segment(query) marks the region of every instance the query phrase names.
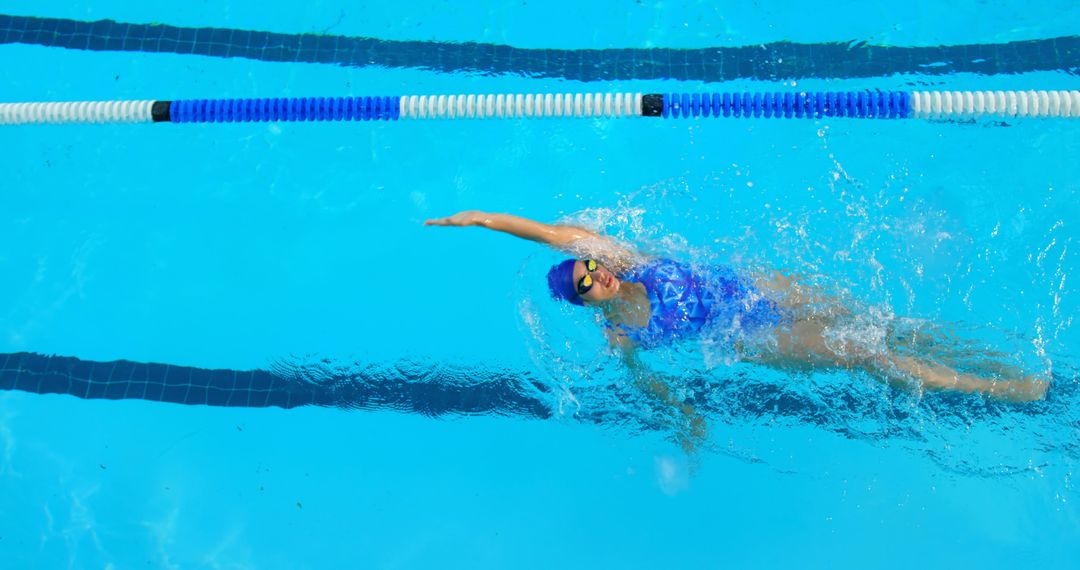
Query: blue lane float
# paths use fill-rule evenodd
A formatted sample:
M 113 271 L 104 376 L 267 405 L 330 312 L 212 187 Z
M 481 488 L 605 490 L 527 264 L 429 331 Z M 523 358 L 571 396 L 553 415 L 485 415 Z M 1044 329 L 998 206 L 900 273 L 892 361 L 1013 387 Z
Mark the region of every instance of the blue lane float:
M 643 116 L 661 116 L 665 118 L 729 117 L 742 118 L 812 118 L 835 117 L 864 118 L 909 118 L 911 113 L 910 101 L 912 96 L 906 92 L 809 92 L 737 93 L 726 92 L 707 94 L 680 94 L 644 95 L 645 98 L 661 98 L 661 109 L 659 114 L 643 112 Z
M 197 123 L 226 122 L 274 122 L 399 120 L 400 97 L 384 97 L 288 98 L 155 101 L 151 108 L 152 122 Z
M 1028 90 L 1024 91 L 945 91 L 725 92 L 647 94 L 623 92 L 607 93 L 476 94 L 284 98 L 0 103 L 0 125 L 86 123 L 182 123 L 387 121 L 433 119 L 603 118 L 656 117 L 672 119 L 738 118 L 747 119 L 811 119 L 834 118 L 863 119 L 967 119 L 985 116 L 1049 118 L 1080 118 L 1080 90 Z

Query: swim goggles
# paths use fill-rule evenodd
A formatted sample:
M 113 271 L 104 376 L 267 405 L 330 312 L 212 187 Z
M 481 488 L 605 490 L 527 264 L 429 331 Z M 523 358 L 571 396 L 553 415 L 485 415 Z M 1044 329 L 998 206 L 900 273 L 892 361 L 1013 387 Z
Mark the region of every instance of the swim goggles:
M 587 259 L 582 260 L 588 272 L 577 282 L 577 292 L 579 296 L 587 293 L 592 288 L 594 281 L 591 275 L 592 272 L 596 271 L 598 265 L 595 260 Z

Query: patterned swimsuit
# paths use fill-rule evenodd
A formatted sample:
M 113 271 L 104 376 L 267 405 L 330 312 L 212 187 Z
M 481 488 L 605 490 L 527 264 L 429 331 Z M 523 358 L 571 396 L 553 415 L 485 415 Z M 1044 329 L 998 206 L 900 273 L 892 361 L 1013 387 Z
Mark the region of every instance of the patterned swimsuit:
M 777 326 L 783 320 L 783 314 L 774 302 L 762 297 L 749 280 L 737 274 L 728 266 L 713 266 L 695 270 L 686 264 L 666 259 L 657 259 L 636 268 L 624 277 L 624 281 L 641 283 L 645 287 L 651 306 L 651 318 L 645 327 L 607 324 L 609 328 L 617 328 L 641 346 L 648 348 L 681 340 L 698 334 L 706 327 L 731 334 L 744 333 Z

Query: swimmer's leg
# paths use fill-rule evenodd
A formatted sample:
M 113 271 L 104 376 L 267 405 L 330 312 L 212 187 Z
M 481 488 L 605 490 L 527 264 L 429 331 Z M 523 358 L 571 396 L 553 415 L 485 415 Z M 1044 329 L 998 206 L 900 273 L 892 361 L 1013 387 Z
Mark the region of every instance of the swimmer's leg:
M 892 369 L 915 378 L 925 389 L 958 391 L 964 393 L 980 393 L 1003 401 L 1020 402 L 1039 400 L 1044 397 L 1048 387 L 1048 382 L 1030 377 L 1023 377 L 1019 380 L 993 381 L 969 374 L 965 374 L 946 366 L 905 356 L 890 354 L 886 358 L 884 367 L 880 367 L 883 374 L 890 375 Z
M 978 377 L 1011 378 L 1026 378 L 1027 374 L 1019 367 L 1008 362 L 1010 355 L 1002 352 L 987 349 L 959 339 L 951 332 L 933 323 L 926 321 L 907 320 L 904 324 L 891 329 L 885 341 L 891 351 L 918 355 L 924 360 L 954 368 L 963 363 L 969 374 Z
M 808 371 L 818 369 L 857 369 L 865 371 L 899 389 L 921 388 L 935 390 L 950 390 L 968 393 L 979 393 L 1005 401 L 1020 402 L 1042 399 L 1047 389 L 1047 382 L 1020 375 L 1017 380 L 995 381 L 960 372 L 948 366 L 897 354 L 890 350 L 880 353 L 869 353 L 863 348 L 847 343 L 828 342 L 825 334 L 828 318 L 810 318 L 798 321 L 788 327 L 777 330 L 775 348 L 757 357 L 758 362 L 780 368 Z
M 1022 402 L 1043 399 L 1049 383 L 1027 375 L 1019 368 L 1003 361 L 1004 354 L 975 349 L 958 341 L 947 331 L 931 323 L 924 323 L 917 329 L 904 333 L 907 338 L 903 343 L 908 349 L 915 349 L 920 358 L 899 354 L 894 349 L 899 338 L 893 338 L 886 353 L 874 359 L 871 366 L 886 376 L 905 375 L 917 380 L 924 389 L 957 391 L 964 393 L 980 393 L 1003 401 Z M 958 371 L 953 363 L 962 355 L 975 366 L 976 373 Z M 991 380 L 986 377 L 1007 378 L 1011 380 Z
M 764 293 L 774 302 L 782 308 L 790 310 L 798 310 L 812 307 L 815 314 L 822 315 L 838 315 L 850 313 L 849 309 L 844 305 L 838 297 L 827 294 L 819 287 L 809 283 L 807 279 L 789 276 L 773 271 L 755 275 L 753 279 L 755 288 Z

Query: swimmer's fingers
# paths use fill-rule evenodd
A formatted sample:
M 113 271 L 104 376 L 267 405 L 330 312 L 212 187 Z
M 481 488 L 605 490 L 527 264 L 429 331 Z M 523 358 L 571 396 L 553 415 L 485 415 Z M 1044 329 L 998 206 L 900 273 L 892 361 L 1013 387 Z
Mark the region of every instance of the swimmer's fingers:
M 474 211 L 463 211 L 448 217 L 430 219 L 425 221 L 423 225 L 430 226 L 467 226 L 476 225 L 481 213 Z
M 424 226 L 462 226 L 469 225 L 454 217 L 445 217 L 443 218 L 429 219 L 424 222 Z

